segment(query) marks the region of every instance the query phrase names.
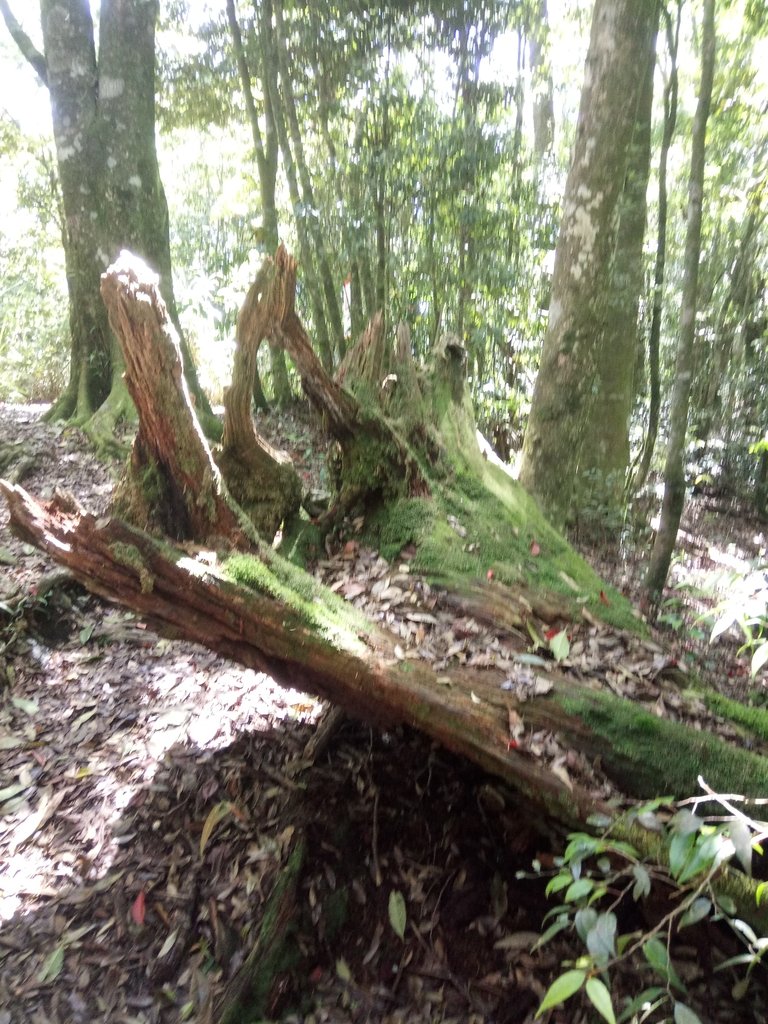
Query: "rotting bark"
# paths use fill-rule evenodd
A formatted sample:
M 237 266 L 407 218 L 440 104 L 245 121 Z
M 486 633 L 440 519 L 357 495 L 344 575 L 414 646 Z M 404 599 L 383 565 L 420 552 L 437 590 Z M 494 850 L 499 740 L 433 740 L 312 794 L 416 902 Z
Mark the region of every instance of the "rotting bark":
M 116 492 L 115 510 L 141 525 L 159 530 L 178 540 L 193 539 L 203 542 L 217 538 L 241 548 L 246 542 L 238 515 L 226 496 L 224 485 L 192 407 L 184 376 L 178 339 L 160 294 L 158 278 L 141 260 L 125 252 L 102 277 L 102 294 L 114 333 L 120 340 L 126 365 L 125 382 L 139 414 L 139 427 L 126 472 Z
M 275 449 L 255 431 L 251 413 L 252 385 L 255 375 L 259 347 L 264 340 L 271 337 L 282 316 L 283 297 L 272 261 L 265 263 L 248 293 L 238 318 L 236 347 L 232 383 L 225 395 L 225 413 L 222 449 L 217 459 L 231 495 L 247 515 L 261 535 L 271 541 L 282 521 L 296 513 L 301 501 L 301 484 L 289 457 Z

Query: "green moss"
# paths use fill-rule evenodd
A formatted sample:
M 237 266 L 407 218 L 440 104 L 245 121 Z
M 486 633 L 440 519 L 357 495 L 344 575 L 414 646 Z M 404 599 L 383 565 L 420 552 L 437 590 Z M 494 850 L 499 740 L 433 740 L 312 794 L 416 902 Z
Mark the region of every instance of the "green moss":
M 685 725 L 660 718 L 603 692 L 592 691 L 578 696 L 558 696 L 554 698 L 566 712 L 591 728 L 601 740 L 595 747 L 608 774 L 624 788 L 642 798 L 649 798 L 666 792 L 683 799 L 700 791 L 696 778 L 701 774 L 716 791 L 744 793 L 751 796 L 764 796 L 768 789 L 768 760 L 751 752 L 733 747 L 706 732 L 695 732 Z
M 154 577 L 146 566 L 140 551 L 133 545 L 116 542 L 109 547 L 116 562 L 135 571 L 139 578 L 142 593 L 151 593 L 154 586 Z
M 303 570 L 270 551 L 262 553 L 262 557 L 234 553 L 224 561 L 221 568 L 224 575 L 232 581 L 282 603 L 287 615 L 293 615 L 295 624 L 317 630 L 321 636 L 334 646 L 352 653 L 361 653 L 364 649 L 358 637 L 370 632 L 370 623 L 351 606 L 325 589 Z
M 299 962 L 300 954 L 295 938 L 296 924 L 295 915 L 289 915 L 287 911 L 295 906 L 296 892 L 304 861 L 305 845 L 300 841 L 291 853 L 279 876 L 265 908 L 257 940 L 251 953 L 241 969 L 245 977 L 236 998 L 230 1002 L 220 1018 L 221 1024 L 247 1024 L 262 1021 L 270 1008 L 271 997 L 280 976 L 290 974 Z
M 292 564 L 298 567 L 303 568 L 313 564 L 324 551 L 322 530 L 307 518 L 305 512 L 300 516 L 294 517 L 285 524 L 283 535 L 278 551 L 286 559 Z
M 329 894 L 323 903 L 326 941 L 332 941 L 348 923 L 349 897 L 349 891 L 346 887 L 342 887 Z
M 768 711 L 763 708 L 750 707 L 714 691 L 701 694 L 707 708 L 733 723 L 746 728 L 754 736 L 758 737 L 768 743 Z

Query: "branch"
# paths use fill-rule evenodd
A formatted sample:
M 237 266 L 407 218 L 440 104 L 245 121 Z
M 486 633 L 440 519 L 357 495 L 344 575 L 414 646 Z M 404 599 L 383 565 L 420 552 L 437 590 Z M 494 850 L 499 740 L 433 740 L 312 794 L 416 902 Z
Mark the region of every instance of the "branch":
M 22 28 L 10 9 L 7 0 L 0 0 L 0 10 L 9 32 L 25 59 L 31 64 L 44 86 L 48 87 L 48 70 L 46 58 L 35 46 L 30 38 Z

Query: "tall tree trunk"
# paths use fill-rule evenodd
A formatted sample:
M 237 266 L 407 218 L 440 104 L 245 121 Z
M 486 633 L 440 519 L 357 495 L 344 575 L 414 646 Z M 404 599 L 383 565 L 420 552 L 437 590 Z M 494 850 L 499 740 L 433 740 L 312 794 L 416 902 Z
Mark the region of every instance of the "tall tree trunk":
M 315 259 L 315 253 L 311 244 L 303 212 L 302 198 L 296 164 L 292 150 L 278 79 L 279 75 L 274 28 L 272 22 L 272 0 L 264 0 L 262 7 L 261 30 L 263 37 L 263 56 L 266 79 L 264 85 L 269 94 L 279 146 L 282 156 L 296 228 L 300 255 L 305 275 L 315 329 L 318 350 L 324 367 L 330 371 L 333 364 L 333 354 L 327 317 L 323 303 Z
M 605 331 L 597 360 L 597 390 L 584 434 L 583 455 L 577 486 L 577 509 L 590 506 L 590 515 L 584 524 L 587 530 L 597 530 L 600 535 L 617 538 L 621 524 L 627 471 L 629 464 L 629 425 L 634 399 L 634 379 L 639 347 L 638 312 L 644 277 L 643 254 L 647 209 L 646 196 L 650 171 L 653 83 L 656 61 L 655 24 L 652 43 L 647 53 L 647 64 L 639 99 L 624 188 L 619 207 L 619 224 L 606 305 Z
M 317 212 L 317 207 L 312 180 L 306 158 L 291 74 L 282 8 L 282 0 L 277 0 L 275 7 L 275 34 L 280 75 L 280 93 L 302 192 L 302 200 L 308 229 L 316 255 L 316 266 L 322 289 L 335 352 L 341 358 L 345 349 L 343 325 L 339 295 L 339 291 L 336 287 Z
M 657 439 L 661 401 L 660 368 L 660 343 L 666 256 L 667 220 L 667 170 L 668 156 L 675 130 L 678 98 L 678 78 L 677 59 L 682 7 L 682 0 L 678 0 L 674 29 L 669 12 L 664 12 L 670 68 L 664 91 L 664 119 L 662 139 L 659 156 L 658 185 L 658 226 L 653 280 L 652 311 L 648 347 L 649 410 L 647 427 L 638 468 L 630 488 L 636 493 L 643 487 L 647 478 Z
M 263 139 L 251 84 L 251 75 L 242 40 L 242 36 L 233 0 L 226 0 L 227 16 L 231 39 L 245 104 L 246 112 L 251 130 L 259 179 L 264 247 L 267 254 L 275 254 L 279 244 L 279 233 L 276 198 L 276 183 L 278 164 L 278 144 L 269 90 L 265 85 L 266 75 L 264 68 L 264 40 L 259 37 L 260 74 L 264 99 L 265 127 L 265 139 Z M 271 338 L 269 348 L 274 397 L 279 407 L 285 405 L 292 399 L 284 352 Z M 254 360 L 253 398 L 257 407 L 267 408 L 257 364 Z
M 557 524 L 565 521 L 570 511 L 575 483 L 580 472 L 584 431 L 595 395 L 595 381 L 606 330 L 607 310 L 605 301 L 611 281 L 619 199 L 623 188 L 639 96 L 646 71 L 656 15 L 656 0 L 596 0 L 574 151 L 565 191 L 563 217 L 557 246 L 550 313 L 525 441 L 521 480 Z
M 707 122 L 710 110 L 716 51 L 715 0 L 704 0 L 702 35 L 701 77 L 697 107 L 693 123 L 683 282 L 675 378 L 670 405 L 670 425 L 664 476 L 664 494 L 660 522 L 644 583 L 647 599 L 652 606 L 657 604 L 666 581 L 684 503 L 685 491 L 685 472 L 684 459 L 693 363 L 702 218 L 706 135 Z

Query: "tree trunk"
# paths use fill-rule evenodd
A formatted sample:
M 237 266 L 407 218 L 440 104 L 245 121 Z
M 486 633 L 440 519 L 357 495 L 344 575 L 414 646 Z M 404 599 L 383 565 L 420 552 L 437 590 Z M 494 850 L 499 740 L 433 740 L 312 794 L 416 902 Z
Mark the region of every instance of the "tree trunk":
M 702 59 L 699 95 L 692 132 L 690 176 L 679 335 L 675 377 L 670 406 L 670 426 L 664 475 L 664 493 L 660 522 L 644 583 L 647 599 L 653 607 L 658 603 L 666 581 L 684 503 L 686 482 L 684 461 L 690 392 L 694 367 L 694 347 L 704 183 L 706 131 L 711 101 L 716 47 L 714 0 L 705 0 L 702 28 Z
M 261 24 L 264 37 L 263 48 L 263 57 L 266 79 L 264 87 L 268 91 L 290 196 L 302 262 L 305 271 L 318 348 L 324 367 L 330 372 L 333 365 L 333 354 L 326 312 L 324 308 L 315 258 L 303 212 L 302 199 L 297 169 L 292 149 L 285 115 L 279 91 L 279 72 L 274 35 L 271 0 L 264 3 Z
M 624 182 L 638 99 L 647 65 L 656 13 L 656 0 L 596 0 L 591 39 L 573 157 L 565 191 L 564 211 L 557 247 L 548 326 L 525 439 L 521 482 L 540 502 L 556 523 L 564 523 L 571 510 L 575 483 L 581 471 L 583 437 L 595 394 L 595 381 L 606 328 L 606 298 L 610 286 L 617 222 L 617 208 Z
M 407 723 L 515 787 L 526 805 L 570 826 L 583 825 L 592 814 L 610 812 L 593 779 L 586 784 L 570 778 L 556 760 L 536 751 L 536 736 L 557 735 L 574 764 L 599 763 L 612 783 L 608 792 L 653 797 L 659 790 L 683 795 L 695 791 L 698 772 L 706 771 L 707 782 L 718 791 L 761 795 L 768 780 L 762 756 L 651 713 L 613 695 L 610 688 L 583 687 L 545 669 L 536 669 L 536 686 L 505 690 L 503 671 L 460 669 L 437 672 L 420 661 L 402 660 L 395 640 L 263 546 L 256 556 L 236 555 L 218 565 L 209 555 L 197 559 L 115 519 L 98 520 L 55 501 L 42 508 L 21 489 L 0 480 L 0 489 L 9 504 L 14 531 L 45 550 L 94 593 L 133 609 L 169 635 L 190 639 L 288 685 L 326 697 L 358 716 L 384 724 Z M 489 604 L 499 635 L 505 635 L 493 602 L 508 618 L 515 607 L 520 621 L 530 619 L 526 601 L 509 589 L 479 586 L 480 602 Z M 746 918 L 766 928 L 768 913 L 754 900 L 754 885 L 725 874 L 720 883 L 739 897 Z M 654 839 L 639 828 L 631 836 L 646 851 Z M 635 751 L 629 739 L 632 730 L 643 739 Z
M 316 257 L 316 265 L 323 292 L 334 349 L 340 359 L 344 352 L 344 334 L 338 288 L 335 283 L 318 215 L 312 179 L 307 162 L 294 92 L 282 10 L 284 0 L 277 0 L 275 7 L 275 38 L 277 45 L 278 63 L 280 74 L 280 92 L 302 192 L 302 200 L 309 231 Z
M 275 252 L 279 244 L 279 236 L 276 197 L 276 184 L 279 149 L 266 73 L 264 49 L 266 43 L 259 32 L 258 49 L 260 56 L 260 74 L 264 104 L 266 127 L 265 131 L 266 139 L 262 139 L 259 118 L 252 92 L 250 73 L 233 0 L 227 0 L 227 17 L 248 119 L 252 135 L 259 178 L 264 249 L 268 253 Z M 278 406 L 285 406 L 291 400 L 291 390 L 283 351 L 270 340 L 269 347 L 274 396 Z M 253 366 L 253 395 L 258 408 L 266 406 L 256 362 Z
M 643 245 L 646 226 L 646 197 L 650 169 L 653 86 L 656 58 L 655 40 L 657 28 L 654 24 L 653 41 L 646 54 L 647 63 L 638 102 L 625 182 L 619 206 L 619 221 L 606 306 L 605 330 L 597 360 L 597 389 L 585 430 L 582 461 L 577 486 L 576 514 L 588 533 L 617 541 L 622 524 L 625 489 L 630 454 L 629 429 L 635 394 L 634 381 L 639 349 L 638 314 L 644 279 Z
M 661 403 L 660 364 L 660 344 L 666 257 L 667 219 L 667 166 L 669 152 L 674 134 L 677 115 L 678 93 L 677 57 L 682 7 L 682 0 L 678 1 L 674 28 L 668 11 L 664 13 L 668 51 L 671 67 L 664 91 L 664 121 L 661 145 L 659 154 L 658 187 L 658 225 L 654 266 L 651 320 L 648 345 L 648 376 L 649 398 L 648 422 L 638 467 L 631 485 L 632 492 L 637 493 L 643 487 L 648 476 L 657 438 Z

